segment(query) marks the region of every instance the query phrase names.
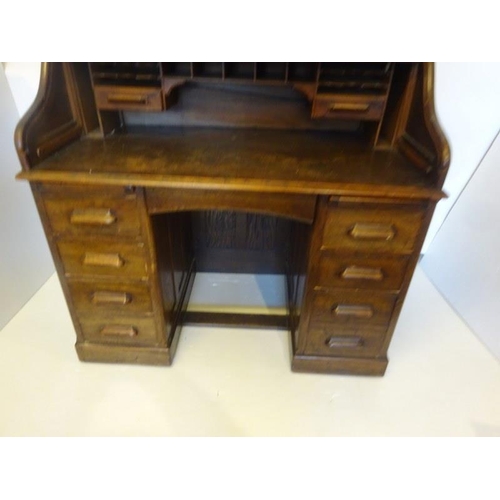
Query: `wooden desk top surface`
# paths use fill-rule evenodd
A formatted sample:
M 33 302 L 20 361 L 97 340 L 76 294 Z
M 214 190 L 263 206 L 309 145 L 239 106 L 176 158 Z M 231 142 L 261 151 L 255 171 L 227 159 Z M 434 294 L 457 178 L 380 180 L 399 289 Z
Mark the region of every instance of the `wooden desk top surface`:
M 348 195 L 362 195 L 440 199 L 444 194 L 432 186 L 431 181 L 397 151 L 373 151 L 360 140 L 346 134 L 325 132 L 243 129 L 187 128 L 165 128 L 157 132 L 136 130 L 126 134 L 100 138 L 85 138 L 71 144 L 44 161 L 31 171 L 21 173 L 17 177 L 33 181 L 152 186 L 159 186 L 250 191 Z

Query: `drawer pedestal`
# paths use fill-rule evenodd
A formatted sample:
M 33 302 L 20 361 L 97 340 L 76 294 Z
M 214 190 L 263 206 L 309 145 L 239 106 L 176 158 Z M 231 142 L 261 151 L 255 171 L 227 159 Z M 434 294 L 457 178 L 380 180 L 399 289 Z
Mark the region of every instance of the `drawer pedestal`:
M 50 244 L 77 334 L 76 350 L 80 359 L 84 361 L 118 362 L 170 365 L 179 335 L 177 311 L 178 303 L 167 293 L 161 292 L 157 268 L 155 243 L 151 226 L 145 206 L 143 189 L 113 187 L 96 189 L 75 185 L 42 185 L 35 191 Z M 186 279 L 185 288 L 190 284 Z
M 389 200 L 337 198 L 332 200 L 325 197 L 319 203 L 308 263 L 308 276 L 303 312 L 300 319 L 297 340 L 292 336 L 292 370 L 365 375 L 383 375 L 387 366 L 387 351 L 413 271 L 418 259 L 421 246 L 432 212 L 433 206 L 408 200 Z

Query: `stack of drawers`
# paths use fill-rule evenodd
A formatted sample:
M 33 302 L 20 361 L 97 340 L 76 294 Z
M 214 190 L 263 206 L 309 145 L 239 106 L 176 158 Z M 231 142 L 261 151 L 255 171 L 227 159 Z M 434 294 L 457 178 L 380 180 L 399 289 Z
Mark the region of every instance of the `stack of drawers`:
M 426 207 L 418 204 L 408 203 L 380 203 L 373 200 L 365 204 L 357 199 L 331 200 L 323 206 L 323 224 L 318 229 L 318 245 L 315 254 L 311 256 L 312 284 L 309 289 L 307 324 L 302 354 L 306 356 L 326 356 L 334 358 L 368 358 L 380 361 L 377 366 L 383 372 L 387 363 L 386 354 L 388 344 L 402 301 L 418 255 L 421 231 L 426 213 Z
M 162 344 L 161 324 L 155 317 L 151 288 L 152 268 L 148 242 L 140 220 L 141 210 L 136 190 L 118 187 L 88 188 L 81 186 L 56 186 L 44 185 L 41 189 L 43 203 L 62 271 L 67 297 L 78 334 L 78 343 L 131 346 L 146 346 L 153 347 Z

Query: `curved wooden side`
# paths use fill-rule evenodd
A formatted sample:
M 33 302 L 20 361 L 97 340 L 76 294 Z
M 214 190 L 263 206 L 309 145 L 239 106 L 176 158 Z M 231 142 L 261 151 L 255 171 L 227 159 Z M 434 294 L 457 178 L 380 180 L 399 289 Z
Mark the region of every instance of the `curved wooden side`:
M 434 98 L 434 83 L 435 79 L 434 74 L 435 63 L 426 63 L 424 66 L 424 116 L 429 133 L 434 143 L 435 149 L 437 153 L 437 187 L 441 188 L 444 182 L 451 160 L 451 153 L 449 144 L 436 116 Z
M 61 148 L 79 138 L 83 130 L 76 89 L 71 72 L 70 63 L 42 63 L 39 88 L 35 101 L 17 125 L 14 138 L 16 148 L 24 171 L 29 170 L 38 163 Z
M 436 117 L 434 102 L 434 63 L 422 63 L 418 69 L 415 90 L 412 97 L 408 118 L 402 134 L 398 142 L 398 149 L 418 167 L 434 177 L 436 182 L 436 187 L 441 188 L 448 170 L 451 158 L 449 145 Z

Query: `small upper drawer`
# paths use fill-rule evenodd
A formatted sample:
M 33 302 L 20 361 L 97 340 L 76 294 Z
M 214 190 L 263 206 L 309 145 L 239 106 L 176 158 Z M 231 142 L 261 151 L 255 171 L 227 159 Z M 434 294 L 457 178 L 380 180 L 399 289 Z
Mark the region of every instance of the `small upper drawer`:
M 125 278 L 146 278 L 148 274 L 146 264 L 144 243 L 117 242 L 74 240 L 59 240 L 58 246 L 65 271 L 68 276 L 105 276 Z
M 318 286 L 322 287 L 339 288 L 355 288 L 372 289 L 399 290 L 403 281 L 408 263 L 408 257 L 397 255 L 389 257 L 359 257 L 352 255 L 333 254 L 322 252 L 319 262 L 318 282 Z
M 345 120 L 357 120 L 376 121 L 382 118 L 384 108 L 385 96 L 367 95 L 360 94 L 358 95 L 350 95 L 320 94 L 315 97 L 313 104 L 312 113 L 312 118 L 329 118 Z
M 80 186 L 43 186 L 42 190 L 43 200 L 53 233 L 59 234 L 69 233 L 78 234 L 92 234 L 132 236 L 139 235 L 141 230 L 136 197 L 135 193 L 128 193 L 121 188 L 91 189 Z
M 418 206 L 394 207 L 381 206 L 365 207 L 340 206 L 328 208 L 323 236 L 322 249 L 343 249 L 351 251 L 374 252 L 384 252 L 408 254 L 412 252 L 424 217 L 424 210 Z
M 161 88 L 141 87 L 113 86 L 95 86 L 94 90 L 96 103 L 98 108 L 103 110 L 160 111 L 163 109 L 162 102 Z
M 388 325 L 397 296 L 389 293 L 377 293 L 369 291 L 357 290 L 333 290 L 328 292 L 320 291 L 315 291 L 311 317 L 311 325 L 318 322 L 344 325 Z

